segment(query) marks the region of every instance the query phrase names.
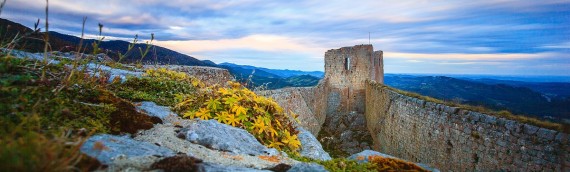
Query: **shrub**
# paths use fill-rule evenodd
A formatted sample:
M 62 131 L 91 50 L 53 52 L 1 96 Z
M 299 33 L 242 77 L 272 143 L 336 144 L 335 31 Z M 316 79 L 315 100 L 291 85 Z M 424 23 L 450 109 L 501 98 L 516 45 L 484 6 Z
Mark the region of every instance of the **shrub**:
M 181 94 L 177 95 L 177 104 L 173 109 L 186 118 L 199 118 L 204 120 L 215 119 L 220 122 L 244 129 L 251 133 L 263 144 L 278 149 L 283 149 L 295 151 L 299 148 L 300 142 L 297 137 L 297 133 L 291 121 L 296 119 L 296 115 L 291 112 L 286 112 L 273 100 L 257 95 L 237 82 L 228 82 L 229 87 L 224 87 L 217 85 L 206 87 L 202 84 L 194 84 L 201 87 L 196 94 Z

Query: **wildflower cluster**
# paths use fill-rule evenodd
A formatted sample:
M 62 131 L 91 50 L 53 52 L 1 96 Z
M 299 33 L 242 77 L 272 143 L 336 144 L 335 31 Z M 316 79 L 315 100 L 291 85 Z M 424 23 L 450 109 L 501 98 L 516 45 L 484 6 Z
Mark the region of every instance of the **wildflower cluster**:
M 291 112 L 285 112 L 276 102 L 271 99 L 256 95 L 255 93 L 236 82 L 228 82 L 227 87 L 217 85 L 206 87 L 201 83 L 194 84 L 200 88 L 197 94 L 178 94 L 175 99 L 178 102 L 173 109 L 186 118 L 199 118 L 203 120 L 214 119 L 223 123 L 244 129 L 251 133 L 263 144 L 273 148 L 294 151 L 298 150 L 300 146 L 300 142 L 297 136 L 297 132 L 293 126 L 289 119 L 295 119 L 296 115 Z

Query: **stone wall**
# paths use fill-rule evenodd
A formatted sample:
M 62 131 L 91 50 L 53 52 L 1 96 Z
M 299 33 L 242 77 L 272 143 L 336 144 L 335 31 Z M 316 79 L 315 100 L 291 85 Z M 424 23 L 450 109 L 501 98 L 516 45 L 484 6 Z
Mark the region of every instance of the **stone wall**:
M 319 96 L 319 99 L 327 103 L 320 107 L 326 118 L 321 131 L 318 136 L 325 149 L 332 153 L 333 156 L 347 156 L 370 148 L 372 139 L 366 127 L 366 122 L 364 114 L 365 108 L 365 80 L 375 80 L 382 82 L 383 78 L 382 59 L 382 51 L 373 51 L 373 45 L 357 45 L 355 46 L 328 50 L 325 54 L 325 75 L 320 84 L 321 88 Z
M 224 84 L 228 81 L 235 80 L 233 76 L 229 72 L 227 69 L 218 68 L 214 67 L 196 66 L 171 65 L 146 65 L 145 68 L 167 68 L 167 69 L 186 73 L 191 76 L 198 78 L 206 84 L 210 85 L 217 84 Z
M 324 114 L 318 115 L 315 111 L 315 106 L 316 98 L 315 90 L 318 90 L 319 87 L 293 87 L 291 88 L 287 88 L 275 90 L 257 91 L 256 93 L 259 95 L 272 98 L 274 100 L 286 111 L 291 111 L 298 115 L 298 119 L 301 126 L 309 131 L 316 136 L 320 130 L 322 125 L 324 122 Z
M 379 84 L 369 81 L 366 86 L 366 122 L 374 142 L 374 149 L 378 151 L 396 156 L 408 160 L 428 164 L 444 171 L 496 171 L 500 170 L 513 171 L 569 171 L 570 157 L 569 138 L 567 134 L 514 121 L 460 109 L 405 96 L 390 90 Z

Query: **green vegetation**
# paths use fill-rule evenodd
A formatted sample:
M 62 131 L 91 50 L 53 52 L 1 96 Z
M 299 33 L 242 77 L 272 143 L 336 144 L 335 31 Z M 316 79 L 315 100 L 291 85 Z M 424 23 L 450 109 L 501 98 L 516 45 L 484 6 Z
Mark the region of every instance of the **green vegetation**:
M 167 76 L 163 76 L 153 75 L 151 76 L 147 75 L 142 77 L 128 77 L 126 81 L 122 83 L 120 82 L 115 82 L 111 84 L 109 89 L 116 93 L 120 97 L 134 101 L 151 101 L 164 106 L 173 106 L 177 103 L 174 98 L 176 95 L 183 94 L 190 94 L 195 93 L 197 89 L 194 85 L 200 81 L 193 78 L 191 79 L 172 79 Z M 159 69 L 166 71 L 165 69 Z
M 570 133 L 570 127 L 568 124 L 564 124 L 558 123 L 542 120 L 536 118 L 520 115 L 515 115 L 510 112 L 505 110 L 497 111 L 486 108 L 482 106 L 474 106 L 470 105 L 460 104 L 456 102 L 445 101 L 431 97 L 421 95 L 416 93 L 404 91 L 381 84 L 375 82 L 376 86 L 388 89 L 403 95 L 420 99 L 430 102 L 436 103 L 467 110 L 482 113 L 512 120 L 527 124 L 529 124 L 544 128 L 550 129 L 567 133 Z

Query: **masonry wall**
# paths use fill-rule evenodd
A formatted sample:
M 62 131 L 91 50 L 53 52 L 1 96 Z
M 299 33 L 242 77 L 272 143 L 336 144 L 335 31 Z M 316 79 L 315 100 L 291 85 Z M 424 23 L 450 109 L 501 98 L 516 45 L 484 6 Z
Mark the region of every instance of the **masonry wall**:
M 145 65 L 144 67 L 148 69 L 161 68 L 165 68 L 176 71 L 180 72 L 184 72 L 191 76 L 195 77 L 200 80 L 209 85 L 218 84 L 224 84 L 228 81 L 235 80 L 233 76 L 229 72 L 227 69 L 218 68 L 214 67 L 196 66 L 173 65 Z
M 366 89 L 366 122 L 374 143 L 373 148 L 378 151 L 408 160 L 431 165 L 443 171 L 496 171 L 500 170 L 513 171 L 570 171 L 570 149 L 568 145 L 570 139 L 567 134 L 505 119 L 429 102 L 401 95 L 386 88 L 374 82 L 367 82 Z
M 321 110 L 317 110 L 317 112 L 315 112 L 316 107 L 322 107 L 325 102 L 321 100 L 316 101 L 320 97 L 314 92 L 321 90 L 319 86 L 315 87 L 300 87 L 286 88 L 274 90 L 258 91 L 257 94 L 263 96 L 272 98 L 283 108 L 287 111 L 291 111 L 298 115 L 298 119 L 300 122 L 300 126 L 306 129 L 316 136 L 320 130 L 323 123 L 325 119 L 324 113 L 320 113 Z

